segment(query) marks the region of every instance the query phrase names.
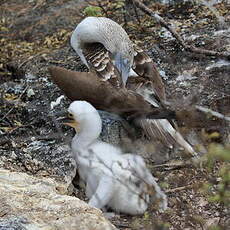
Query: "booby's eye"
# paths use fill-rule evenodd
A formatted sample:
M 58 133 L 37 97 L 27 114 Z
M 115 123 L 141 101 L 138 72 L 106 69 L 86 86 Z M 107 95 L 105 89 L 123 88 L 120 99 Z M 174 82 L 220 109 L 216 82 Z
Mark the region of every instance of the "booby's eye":
M 72 113 L 68 113 L 68 118 L 73 118 L 74 117 Z

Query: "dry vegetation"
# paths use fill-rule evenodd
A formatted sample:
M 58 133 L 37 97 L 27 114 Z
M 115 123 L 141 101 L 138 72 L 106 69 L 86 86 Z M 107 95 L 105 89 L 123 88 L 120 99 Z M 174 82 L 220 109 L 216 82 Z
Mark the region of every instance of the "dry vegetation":
M 147 15 L 134 6 L 131 1 L 115 1 L 109 0 L 80 2 L 68 0 L 53 1 L 49 0 L 11 0 L 1 1 L 0 38 L 1 43 L 0 70 L 1 97 L 0 102 L 0 157 L 4 163 L 3 167 L 12 168 L 34 174 L 44 174 L 44 170 L 51 174 L 58 175 L 68 173 L 69 157 L 64 160 L 62 152 L 58 154 L 59 158 L 54 163 L 52 157 L 42 156 L 41 150 L 46 151 L 48 156 L 53 151 L 59 151 L 58 147 L 63 140 L 61 135 L 67 131 L 55 121 L 55 114 L 48 113 L 50 102 L 54 100 L 60 95 L 60 91 L 49 81 L 47 73 L 47 65 L 57 65 L 76 70 L 84 70 L 84 66 L 79 61 L 69 44 L 69 37 L 76 24 L 86 15 L 107 16 L 122 24 L 129 34 L 131 39 L 148 51 L 149 55 L 155 60 L 165 81 L 169 101 L 179 106 L 190 105 L 194 100 L 197 105 L 205 106 L 229 116 L 230 100 L 230 62 L 226 60 L 185 51 L 170 34 Z M 229 162 L 230 158 L 229 135 L 229 122 L 211 116 L 207 116 L 211 123 L 200 123 L 192 130 L 209 150 L 202 164 L 195 167 L 190 164 L 178 165 L 178 161 L 169 162 L 168 165 L 149 165 L 154 175 L 158 178 L 169 197 L 169 209 L 164 213 L 159 213 L 151 207 L 144 216 L 136 217 L 124 216 L 116 217 L 111 221 L 120 229 L 208 229 L 213 230 L 226 229 L 230 226 L 229 217 L 229 185 L 230 177 Z M 181 35 L 187 43 L 206 49 L 222 52 L 230 52 L 230 6 L 225 0 L 213 5 L 198 1 L 181 1 L 177 4 L 166 5 L 153 1 L 144 1 L 149 8 L 174 25 L 175 31 Z M 38 151 L 32 152 L 33 143 L 32 135 L 38 143 Z M 184 133 L 191 133 L 191 128 L 182 127 Z M 68 105 L 69 101 L 60 108 Z M 34 163 L 35 158 L 39 163 Z M 184 99 L 189 95 L 189 99 Z

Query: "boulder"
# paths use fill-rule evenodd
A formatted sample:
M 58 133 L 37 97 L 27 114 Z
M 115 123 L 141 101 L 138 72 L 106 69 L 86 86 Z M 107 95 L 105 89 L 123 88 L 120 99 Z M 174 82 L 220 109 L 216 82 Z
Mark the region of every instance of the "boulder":
M 88 205 L 84 202 L 75 197 L 66 195 L 69 184 L 55 181 L 53 178 L 40 177 L 36 177 L 23 173 L 17 172 L 13 172 L 4 169 L 0 169 L 0 229 L 3 230 L 15 229 L 30 230 L 55 230 L 59 229 L 64 230 L 114 230 L 116 229 L 103 215 L 101 211 Z

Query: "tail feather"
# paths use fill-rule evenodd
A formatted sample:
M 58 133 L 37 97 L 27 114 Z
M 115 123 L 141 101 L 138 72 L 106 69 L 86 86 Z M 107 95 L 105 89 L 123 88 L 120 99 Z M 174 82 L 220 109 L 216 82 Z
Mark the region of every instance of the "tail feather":
M 138 124 L 143 130 L 148 137 L 152 139 L 161 141 L 162 142 L 170 148 L 173 148 L 173 146 L 177 146 L 179 145 L 181 147 L 188 153 L 192 156 L 196 156 L 197 154 L 194 150 L 192 146 L 187 142 L 177 130 L 173 128 L 173 127 L 168 120 L 164 119 L 157 119 L 159 120 L 153 119 L 139 119 Z

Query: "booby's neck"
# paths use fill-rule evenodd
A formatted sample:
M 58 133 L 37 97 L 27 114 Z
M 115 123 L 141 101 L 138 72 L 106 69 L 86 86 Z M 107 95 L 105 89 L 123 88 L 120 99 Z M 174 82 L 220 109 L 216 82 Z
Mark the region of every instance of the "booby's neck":
M 84 150 L 84 149 L 89 147 L 99 136 L 101 132 L 102 126 L 102 122 L 100 117 L 97 111 L 89 113 L 82 115 L 84 116 L 80 121 L 80 131 L 76 130 L 76 134 L 73 139 L 72 142 L 72 148 L 77 151 Z
M 101 17 L 86 17 L 82 22 L 78 24 L 71 37 L 71 45 L 78 54 L 85 65 L 89 66 L 86 59 L 83 53 L 84 46 L 90 43 L 101 43 L 112 55 L 114 59 L 114 63 L 120 72 L 122 76 L 123 82 L 125 83 L 128 77 L 132 64 L 133 64 L 134 52 L 133 44 L 129 38 L 126 32 L 120 25 L 113 21 L 107 18 Z

